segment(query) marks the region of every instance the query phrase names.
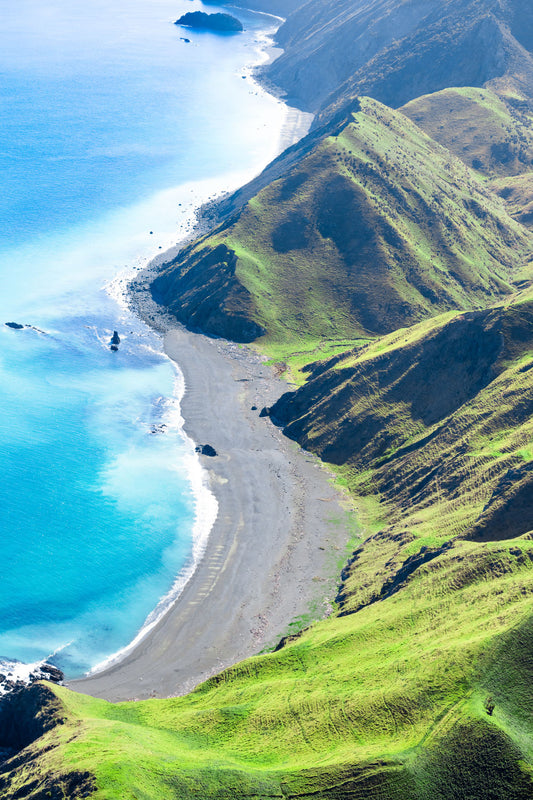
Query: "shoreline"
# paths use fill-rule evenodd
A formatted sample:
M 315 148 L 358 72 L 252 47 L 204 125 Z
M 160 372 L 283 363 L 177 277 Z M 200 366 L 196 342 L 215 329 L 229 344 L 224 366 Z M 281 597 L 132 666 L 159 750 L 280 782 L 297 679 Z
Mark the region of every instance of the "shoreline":
M 213 675 L 243 659 L 275 646 L 295 619 L 303 617 L 304 625 L 329 613 L 350 537 L 347 513 L 340 491 L 331 485 L 330 476 L 315 457 L 304 452 L 267 418 L 258 417 L 261 406 L 271 404 L 287 387 L 257 353 L 224 340 L 213 339 L 176 326 L 165 333 L 165 353 L 177 363 L 187 386 L 181 403 L 185 433 L 195 442 L 211 444 L 217 452 L 217 457 L 199 456 L 218 504 L 218 514 L 197 567 L 172 606 L 150 631 L 118 660 L 98 672 L 65 683 L 70 689 L 116 702 L 183 695 Z M 164 315 L 158 322 L 164 327 L 169 323 Z
M 187 331 L 151 300 L 147 288 L 150 277 L 177 254 L 185 244 L 211 228 L 209 213 L 232 188 L 196 208 L 196 223 L 176 245 L 154 256 L 144 268 L 133 270 L 128 279 L 121 275 L 113 283 L 127 289 L 129 309 L 164 337 L 164 351 L 186 381 L 181 405 L 184 435 L 195 443 L 213 445 L 219 454 L 214 458 L 199 456 L 208 491 L 218 505 L 218 514 L 198 555 L 180 571 L 180 592 L 154 623 L 150 615 L 134 640 L 83 677 L 65 682 L 71 689 L 114 701 L 182 695 L 221 670 L 274 644 L 291 630 L 287 627 L 298 617 L 326 617 L 337 588 L 341 566 L 350 535 L 341 492 L 330 485 L 330 476 L 314 456 L 304 453 L 256 410 L 273 403 L 289 386 L 278 378 L 254 350 Z M 280 152 L 307 134 L 312 116 L 288 106 L 278 139 Z

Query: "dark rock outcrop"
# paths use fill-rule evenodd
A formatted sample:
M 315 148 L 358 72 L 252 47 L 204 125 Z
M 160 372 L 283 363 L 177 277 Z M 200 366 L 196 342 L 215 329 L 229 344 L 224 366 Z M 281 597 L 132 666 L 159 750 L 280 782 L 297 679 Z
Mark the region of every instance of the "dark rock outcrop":
M 0 747 L 12 749 L 17 752 L 23 749 L 47 732 L 58 725 L 63 724 L 65 719 L 61 704 L 55 694 L 45 684 L 37 683 L 29 687 L 24 688 L 3 697 L 0 703 Z
M 223 244 L 197 250 L 193 245 L 183 249 L 174 261 L 170 262 L 151 285 L 152 298 L 164 306 L 180 321 L 193 330 L 199 330 L 207 334 L 225 337 L 237 342 L 248 343 L 262 335 L 265 331 L 254 320 L 254 304 L 251 295 L 235 276 L 237 258 L 234 252 Z
M 16 671 L 10 671 L 8 667 L 5 668 L 5 674 L 0 674 L 0 697 L 5 694 L 20 690 L 38 681 L 45 680 L 55 683 L 61 683 L 64 679 L 64 675 L 62 671 L 56 667 L 47 663 L 38 666 L 29 674 L 25 680 L 17 676 Z
M 56 683 L 61 683 L 64 679 L 64 673 L 58 668 L 51 664 L 45 663 L 39 668 L 43 678 L 51 682 Z
M 111 339 L 110 342 L 112 345 L 116 345 L 120 344 L 120 338 L 118 332 L 115 330 Z
M 205 445 L 200 445 L 196 446 L 195 451 L 200 454 L 210 457 L 214 457 L 218 455 L 216 450 L 212 446 L 208 444 L 203 444 Z
M 237 18 L 229 14 L 223 13 L 216 13 L 210 14 L 203 12 L 198 11 L 194 12 L 188 12 L 180 17 L 174 24 L 202 30 L 208 30 L 216 32 L 239 32 L 243 31 L 243 25 Z
M 6 322 L 5 325 L 10 328 L 17 330 L 23 329 L 25 326 L 21 324 L 14 322 Z

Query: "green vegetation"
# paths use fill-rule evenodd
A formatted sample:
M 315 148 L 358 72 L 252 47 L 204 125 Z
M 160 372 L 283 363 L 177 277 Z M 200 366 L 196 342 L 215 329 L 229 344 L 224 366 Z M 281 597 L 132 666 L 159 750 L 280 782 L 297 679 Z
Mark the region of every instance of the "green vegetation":
M 518 275 L 527 274 L 532 240 L 528 232 L 508 216 L 503 206 L 469 168 L 429 138 L 401 114 L 362 97 L 359 110 L 337 134 L 324 138 L 288 173 L 258 193 L 231 222 L 185 249 L 153 283 L 154 296 L 191 326 L 246 341 L 257 339 L 260 347 L 277 361 L 330 344 L 382 334 L 452 309 L 482 308 L 510 293 Z
M 462 798 L 480 796 L 523 799 L 531 797 L 531 783 L 525 766 L 533 757 L 531 662 L 523 658 L 533 643 L 530 610 L 533 575 L 531 540 L 521 540 L 512 548 L 462 542 L 435 561 L 423 566 L 403 590 L 358 612 L 320 622 L 281 651 L 246 661 L 216 677 L 185 698 L 113 705 L 56 688 L 49 691 L 61 699 L 65 721 L 29 747 L 34 758 L 1 779 L 13 797 L 17 787 L 37 781 L 39 785 L 73 771 L 94 775 L 97 799 L 127 800 L 131 798 L 290 797 Z M 489 692 L 495 700 L 494 714 L 489 717 L 483 704 Z
M 286 52 L 273 69 L 316 107 L 326 99 L 344 113 L 333 120 L 331 106 L 323 112 L 314 135 L 271 170 L 279 177 L 264 187 L 213 232 L 186 247 L 153 283 L 153 295 L 189 326 L 257 345 L 299 387 L 276 402 L 271 414 L 289 436 L 333 466 L 337 482 L 353 494 L 365 536 L 344 565 L 332 615 L 311 625 L 313 613 L 292 621 L 284 647 L 232 666 L 183 698 L 114 704 L 75 694 L 62 687 L 33 686 L 22 699 L 0 705 L 0 745 L 7 729 L 20 752 L 0 767 L 0 795 L 8 800 L 93 797 L 97 800 L 268 800 L 530 800 L 533 795 L 533 302 L 531 260 L 533 216 L 532 147 L 528 102 L 533 41 L 530 6 L 520 0 L 487 4 L 480 0 L 410 3 L 368 1 L 354 12 L 352 0 L 310 0 L 284 29 Z M 479 86 L 491 78 L 491 89 L 451 88 L 418 98 L 398 113 L 369 98 L 354 100 L 351 91 L 362 87 L 391 102 L 468 80 Z M 322 86 L 315 85 L 325 53 L 328 67 Z M 354 55 L 354 30 L 368 49 Z M 315 66 L 308 75 L 296 68 L 302 60 Z
M 531 490 L 530 452 L 533 433 L 531 394 L 533 375 L 533 300 L 530 289 L 509 302 L 486 311 L 448 314 L 387 336 L 312 367 L 309 380 L 301 389 L 280 399 L 271 413 L 285 425 L 285 433 L 325 460 L 338 466 L 353 493 L 380 497 L 390 533 L 444 540 L 460 535 L 511 538 L 533 529 L 533 512 L 525 499 Z
M 500 97 L 487 88 L 477 89 L 468 87 L 448 89 L 418 98 L 405 105 L 401 110 L 433 139 L 443 145 L 470 167 L 491 178 L 515 176 L 530 171 L 533 161 L 533 134 L 531 130 L 531 117 L 525 97 Z
M 527 800 L 533 793 L 533 658 L 533 522 L 530 499 L 531 484 L 533 345 L 533 294 L 528 290 L 487 311 L 449 313 L 356 348 L 313 366 L 308 382 L 273 409 L 282 416 L 300 412 L 287 426 L 308 447 L 335 462 L 343 481 L 361 496 L 358 505 L 368 538 L 357 548 L 343 572 L 336 613 L 302 632 L 276 652 L 249 659 L 212 678 L 187 697 L 112 705 L 59 688 L 49 688 L 50 716 L 64 720 L 25 748 L 23 761 L 8 762 L 0 776 L 1 796 L 27 798 L 68 785 L 67 797 L 77 797 L 73 775 L 85 789 L 89 780 L 96 800 L 158 800 L 200 798 L 364 798 L 414 800 L 489 798 Z M 297 632 L 311 620 L 299 618 L 292 627 Z
M 491 186 L 492 190 L 504 200 L 511 216 L 523 225 L 530 229 L 533 227 L 533 172 L 528 172 L 518 176 L 500 179 L 492 181 Z

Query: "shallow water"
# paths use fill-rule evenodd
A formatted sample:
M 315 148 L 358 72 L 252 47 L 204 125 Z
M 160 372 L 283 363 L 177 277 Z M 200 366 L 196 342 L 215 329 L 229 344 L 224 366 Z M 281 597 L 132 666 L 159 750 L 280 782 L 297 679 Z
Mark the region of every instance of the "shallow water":
M 49 656 L 71 677 L 91 668 L 130 642 L 191 560 L 193 536 L 203 537 L 216 511 L 213 498 L 205 491 L 192 444 L 182 436 L 174 366 L 161 354 L 159 338 L 106 292 L 104 286 L 120 272 L 143 264 L 186 232 L 192 222 L 191 208 L 223 187 L 235 187 L 275 155 L 285 107 L 253 85 L 247 67 L 256 61 L 266 33 L 276 26 L 268 17 L 239 11 L 246 33 L 229 36 L 184 31 L 171 22 L 186 11 L 202 7 L 199 0 L 113 0 L 48 0 L 23 0 L 4 11 L 0 35 L 1 106 L 0 159 L 4 189 L 0 201 L 0 472 L 2 476 L 0 616 L 0 658 L 33 662 Z M 108 349 L 114 329 L 122 339 L 117 353 Z M 12 320 L 26 326 L 16 331 L 1 324 Z

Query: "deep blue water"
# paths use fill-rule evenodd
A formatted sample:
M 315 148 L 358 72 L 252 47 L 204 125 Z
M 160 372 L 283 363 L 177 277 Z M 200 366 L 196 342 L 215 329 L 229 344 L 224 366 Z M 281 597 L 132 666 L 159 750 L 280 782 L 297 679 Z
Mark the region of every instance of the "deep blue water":
M 161 355 L 159 338 L 113 299 L 103 287 L 122 271 L 140 265 L 178 238 L 190 223 L 192 207 L 219 187 L 235 185 L 258 170 L 276 151 L 284 107 L 254 86 L 246 68 L 255 61 L 265 33 L 275 24 L 266 17 L 239 10 L 246 33 L 232 36 L 183 31 L 171 22 L 184 12 L 202 7 L 199 0 L 21 0 L 3 9 L 0 31 L 0 280 L 0 476 L 0 658 L 32 662 L 49 656 L 72 677 L 90 668 L 129 643 L 191 558 L 194 524 L 198 536 L 213 513 L 213 500 L 201 486 L 201 477 L 192 446 L 181 434 L 175 368 Z M 118 353 L 110 352 L 108 340 L 116 328 L 122 337 Z M 2 324 L 9 320 L 32 326 L 16 332 Z

